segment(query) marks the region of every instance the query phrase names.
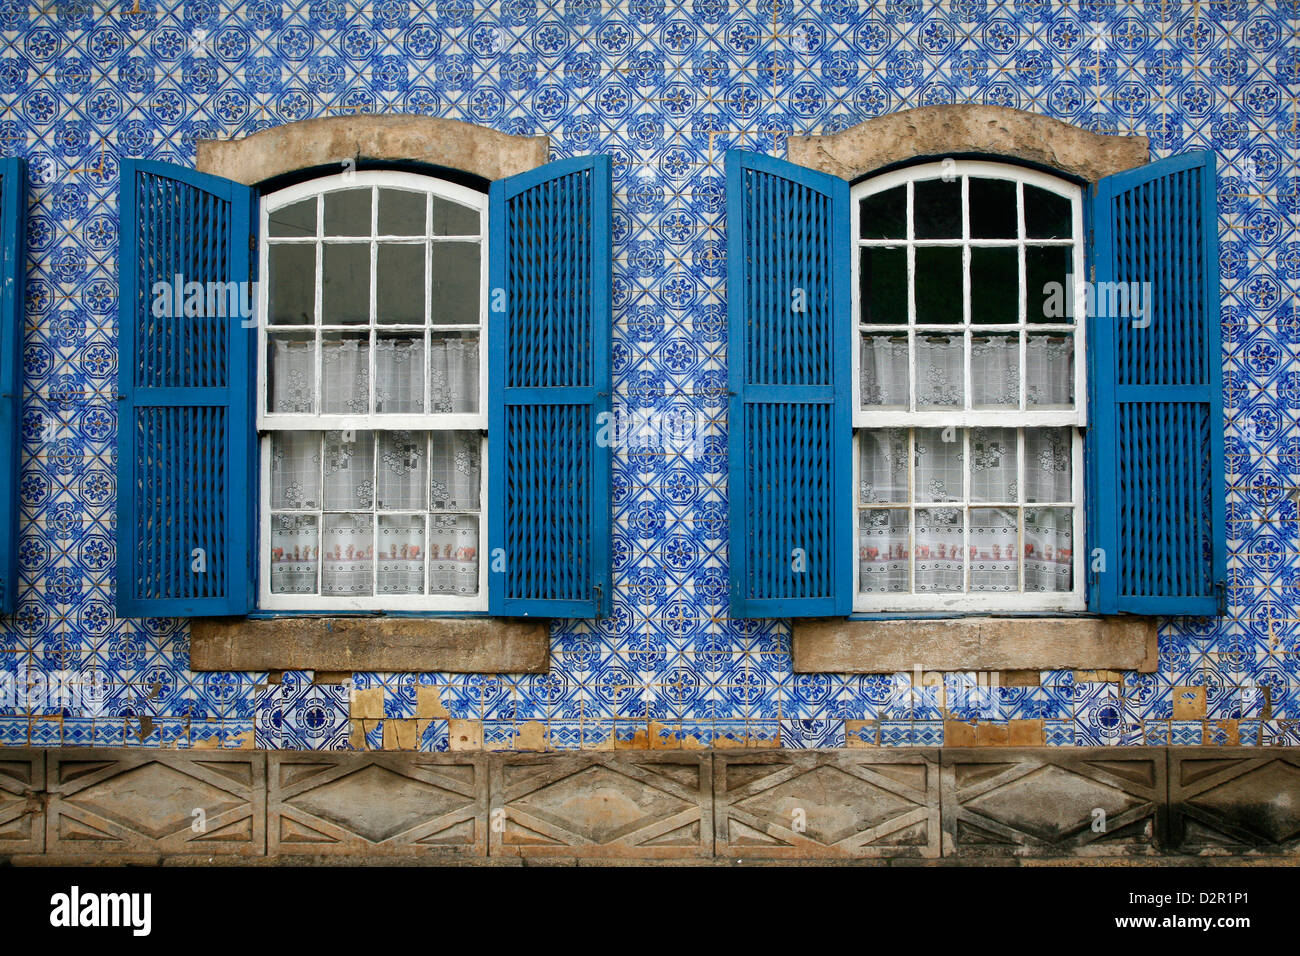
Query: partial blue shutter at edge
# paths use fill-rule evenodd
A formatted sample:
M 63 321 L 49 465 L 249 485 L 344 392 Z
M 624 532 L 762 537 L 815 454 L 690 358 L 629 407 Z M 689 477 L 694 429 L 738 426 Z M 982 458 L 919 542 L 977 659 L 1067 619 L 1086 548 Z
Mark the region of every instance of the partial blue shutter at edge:
M 19 424 L 21 405 L 24 306 L 26 198 L 25 162 L 19 158 L 0 159 L 0 270 L 0 397 L 0 467 L 5 478 L 0 485 L 6 492 L 0 496 L 0 614 L 14 614 L 18 584 L 17 561 L 21 440 Z
M 729 543 L 731 615 L 742 618 L 845 615 L 852 607 L 852 433 L 850 376 L 853 335 L 849 282 L 850 266 L 849 184 L 844 180 L 752 152 L 733 150 L 726 155 L 728 260 L 729 468 Z
M 156 282 L 172 283 L 178 274 L 187 282 L 249 282 L 255 274 L 255 190 L 242 185 L 171 164 L 123 159 L 119 195 L 121 221 L 120 270 L 117 531 L 117 609 L 122 616 L 203 616 L 246 613 L 254 607 L 256 448 L 253 414 L 255 386 L 253 328 L 245 328 L 241 315 L 155 316 Z
M 489 427 L 489 606 L 494 615 L 601 618 L 610 614 L 610 449 L 597 439 L 611 407 L 610 348 L 612 261 L 611 215 L 613 163 L 608 155 L 564 159 L 494 183 L 490 188 Z
M 1226 490 L 1223 443 L 1222 370 L 1215 166 L 1213 153 L 1196 150 L 1100 180 L 1092 195 L 1094 301 L 1110 298 L 1103 283 L 1150 283 L 1146 316 L 1091 316 L 1088 349 L 1092 404 L 1088 440 L 1089 607 L 1094 611 L 1173 615 L 1212 615 L 1222 610 L 1226 572 Z

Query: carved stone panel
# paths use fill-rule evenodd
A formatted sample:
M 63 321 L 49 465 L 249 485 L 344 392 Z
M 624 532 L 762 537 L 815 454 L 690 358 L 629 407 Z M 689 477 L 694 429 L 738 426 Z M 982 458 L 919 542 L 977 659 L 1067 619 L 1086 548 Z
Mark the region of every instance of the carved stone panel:
M 1170 751 L 1170 846 L 1178 852 L 1208 855 L 1249 852 L 1295 853 L 1300 850 L 1300 754 L 1292 749 L 1247 747 L 1243 748 L 1175 748 Z
M 40 750 L 18 750 L 2 749 L 0 753 L 0 855 L 42 853 L 45 845 L 45 819 L 44 806 L 40 794 L 45 786 L 45 752 Z

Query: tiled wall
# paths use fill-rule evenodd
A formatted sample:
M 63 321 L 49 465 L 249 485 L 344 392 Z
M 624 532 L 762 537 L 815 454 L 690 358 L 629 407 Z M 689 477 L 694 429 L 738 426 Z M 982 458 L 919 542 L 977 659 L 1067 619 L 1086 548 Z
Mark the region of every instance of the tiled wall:
M 253 0 L 65 2 L 0 2 L 0 149 L 31 164 L 19 612 L 0 623 L 0 647 L 7 672 L 106 676 L 110 690 L 99 716 L 34 691 L 0 709 L 2 744 L 318 749 L 363 746 L 530 748 L 930 745 L 978 740 L 1073 745 L 1160 743 L 1300 744 L 1296 471 L 1300 468 L 1300 38 L 1300 2 L 1053 2 L 1045 0 L 845 0 L 726 2 L 475 0 Z M 965 708 L 908 675 L 883 676 L 792 675 L 787 622 L 730 621 L 726 616 L 726 388 L 723 151 L 735 145 L 781 154 L 784 134 L 837 130 L 891 110 L 945 102 L 995 103 L 1035 111 L 1100 131 L 1149 135 L 1155 157 L 1207 146 L 1218 152 L 1231 578 L 1226 618 L 1162 622 L 1157 674 L 1044 672 L 1038 685 L 999 688 Z M 643 413 L 687 412 L 702 424 L 698 442 L 615 453 L 614 617 L 603 622 L 556 621 L 548 676 L 354 675 L 354 690 L 299 674 L 191 674 L 186 622 L 116 619 L 113 608 L 115 466 L 117 173 L 123 155 L 192 164 L 196 137 L 232 137 L 302 118 L 352 112 L 421 112 L 550 138 L 557 157 L 605 151 L 615 156 L 615 400 Z

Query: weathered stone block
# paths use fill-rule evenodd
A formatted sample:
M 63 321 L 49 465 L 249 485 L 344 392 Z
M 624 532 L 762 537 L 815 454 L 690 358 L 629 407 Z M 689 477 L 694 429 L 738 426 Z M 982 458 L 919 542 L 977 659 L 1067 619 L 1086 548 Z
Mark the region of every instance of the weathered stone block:
M 1300 754 L 1293 749 L 1248 747 L 1174 748 L 1169 751 L 1170 848 L 1178 852 L 1205 855 L 1244 853 L 1295 853 L 1300 851 Z
M 39 854 L 45 850 L 45 809 L 41 794 L 45 787 L 45 750 L 0 749 L 0 855 L 27 854 Z

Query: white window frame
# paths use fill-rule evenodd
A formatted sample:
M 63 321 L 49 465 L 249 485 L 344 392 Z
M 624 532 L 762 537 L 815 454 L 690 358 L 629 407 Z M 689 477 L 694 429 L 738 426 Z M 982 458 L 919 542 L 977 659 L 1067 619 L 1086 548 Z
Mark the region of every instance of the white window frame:
M 851 191 L 852 293 L 854 339 L 851 344 L 853 429 L 853 528 L 850 536 L 855 613 L 954 612 L 1070 612 L 1086 610 L 1083 429 L 1087 423 L 1085 272 L 1082 187 L 1052 175 L 1007 163 L 952 159 L 914 165 L 875 176 L 856 184 Z M 870 506 L 859 503 L 860 433 L 864 429 L 952 427 L 963 435 L 963 500 L 934 506 L 962 509 L 998 507 L 1000 503 L 970 502 L 969 429 L 980 427 L 1013 428 L 1068 427 L 1072 429 L 1073 586 L 1070 592 L 1008 592 L 864 593 L 860 592 L 859 513 Z M 962 239 L 920 241 L 925 245 L 963 248 L 963 324 L 919 326 L 920 333 L 965 335 L 964 404 L 972 404 L 971 334 L 1068 331 L 1074 335 L 1074 409 L 1028 409 L 1026 398 L 1026 339 L 1020 335 L 1020 410 L 986 409 L 917 410 L 915 296 L 915 248 L 913 214 L 913 182 L 956 176 L 962 184 Z M 970 247 L 974 244 L 1018 249 L 1020 298 L 1017 323 L 971 326 Z M 903 245 L 907 247 L 908 323 L 872 326 L 861 322 L 860 248 Z M 1026 245 L 1073 246 L 1073 321 L 1069 323 L 1027 323 Z M 861 338 L 863 331 L 908 336 L 909 409 L 863 409 L 861 403 Z M 1016 239 L 970 239 L 969 176 L 1016 182 L 1018 219 Z M 1073 240 L 1025 240 L 1023 186 L 1034 185 L 1071 201 Z M 906 239 L 860 239 L 860 203 L 864 198 L 900 186 L 907 186 Z M 915 515 L 914 437 L 909 433 L 908 511 Z M 969 519 L 964 520 L 963 559 L 966 589 L 970 585 Z M 1025 488 L 1024 440 L 1018 440 L 1017 485 L 1021 497 Z M 1022 588 L 1025 574 L 1023 520 L 1018 528 L 1018 566 Z M 916 526 L 910 521 L 909 553 L 914 561 Z M 1022 510 L 1052 505 L 1021 503 L 1009 505 Z
M 316 237 L 275 237 L 275 243 L 315 244 L 316 256 L 314 317 L 322 315 L 323 195 L 333 191 L 371 187 L 370 275 L 375 276 L 378 242 L 387 239 L 409 242 L 419 237 L 377 235 L 377 188 L 386 187 L 426 193 L 426 223 L 435 196 L 479 211 L 480 275 L 478 324 L 430 324 L 432 246 L 444 241 L 465 242 L 465 236 L 425 236 L 425 322 L 421 325 L 400 324 L 328 325 L 269 326 L 269 282 L 258 282 L 257 414 L 260 466 L 258 538 L 259 610 L 338 611 L 375 610 L 447 612 L 487 611 L 488 566 L 486 544 L 489 540 L 488 463 L 488 310 L 489 264 L 488 195 L 472 189 L 429 176 L 399 171 L 350 171 L 309 180 L 260 197 L 259 276 L 269 276 L 269 213 L 313 196 L 318 197 Z M 479 550 L 478 594 L 472 595 L 373 595 L 361 597 L 338 597 L 315 594 L 272 594 L 270 550 L 264 546 L 271 530 L 271 432 L 284 431 L 477 431 L 480 435 Z M 268 381 L 267 354 L 268 333 L 272 331 L 313 331 L 316 335 L 315 408 L 322 408 L 321 331 L 359 331 L 372 328 L 387 332 L 426 332 L 440 332 L 475 331 L 479 337 L 479 397 L 477 413 L 371 414 L 360 415 L 268 413 L 267 408 Z M 371 399 L 373 404 L 375 349 L 369 349 Z M 375 316 L 377 282 L 370 283 L 370 316 Z M 429 408 L 429 374 L 423 374 L 424 408 Z M 431 563 L 426 546 L 425 579 L 427 588 Z M 318 557 L 317 578 L 319 587 L 321 563 Z

